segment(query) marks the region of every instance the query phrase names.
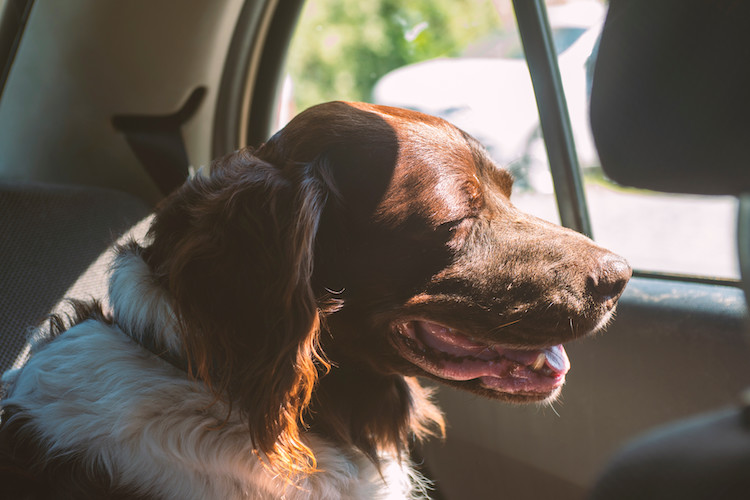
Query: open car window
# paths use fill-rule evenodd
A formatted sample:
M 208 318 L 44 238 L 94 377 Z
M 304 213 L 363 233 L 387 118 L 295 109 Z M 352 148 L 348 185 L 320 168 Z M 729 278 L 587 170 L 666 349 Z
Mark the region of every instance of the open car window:
M 409 108 L 443 117 L 480 139 L 497 163 L 511 171 L 516 179 L 512 201 L 520 208 L 552 222 L 561 223 L 535 99 L 510 0 L 422 1 L 406 3 L 387 1 L 342 4 L 328 0 L 309 0 L 305 5 L 290 48 L 281 100 L 278 127 L 300 110 L 330 99 L 360 100 Z M 735 239 L 737 204 L 736 198 L 675 195 L 625 188 L 608 179 L 602 171 L 591 134 L 588 105 L 597 43 L 606 12 L 606 2 L 594 0 L 547 1 L 547 14 L 577 154 L 592 236 L 597 241 L 627 257 L 635 269 L 643 274 L 735 282 L 739 276 Z

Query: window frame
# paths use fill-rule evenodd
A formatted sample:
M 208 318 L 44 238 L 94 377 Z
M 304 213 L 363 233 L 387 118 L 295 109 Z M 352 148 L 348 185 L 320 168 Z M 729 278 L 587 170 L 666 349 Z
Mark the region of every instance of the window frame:
M 556 197 L 561 224 L 594 239 L 580 166 L 577 155 L 553 38 L 547 14 L 545 0 L 512 0 L 518 28 L 533 87 Z M 634 269 L 633 275 L 638 277 L 676 281 L 742 287 L 741 281 L 734 279 L 691 275 Z M 738 225 L 742 226 L 742 216 Z
M 561 224 L 584 234 L 589 237 L 593 237 L 593 233 L 587 204 L 566 101 L 564 93 L 551 29 L 544 0 L 512 0 L 513 6 L 527 65 L 528 65 L 539 114 L 539 118 L 552 176 Z
M 276 105 L 287 53 L 305 0 L 246 0 L 239 15 L 225 63 L 217 99 L 216 114 L 214 120 L 212 144 L 212 157 L 218 157 L 243 147 L 257 147 L 270 136 L 276 115 Z

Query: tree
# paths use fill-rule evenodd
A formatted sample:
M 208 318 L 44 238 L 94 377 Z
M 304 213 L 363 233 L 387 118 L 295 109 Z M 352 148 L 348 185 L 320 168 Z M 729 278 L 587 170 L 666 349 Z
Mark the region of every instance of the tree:
M 471 43 L 499 30 L 500 22 L 491 2 L 487 0 L 380 0 L 358 1 L 334 0 L 309 0 L 303 12 L 290 50 L 287 68 L 294 85 L 295 105 L 299 111 L 317 103 L 334 99 L 369 100 L 374 86 L 379 78 L 395 68 L 432 58 L 457 56 Z

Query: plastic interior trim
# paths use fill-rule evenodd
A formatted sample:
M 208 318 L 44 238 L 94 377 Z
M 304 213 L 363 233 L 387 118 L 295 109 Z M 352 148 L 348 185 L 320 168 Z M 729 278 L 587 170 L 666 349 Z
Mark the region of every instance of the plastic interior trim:
M 245 138 L 251 112 L 250 105 L 255 86 L 259 79 L 266 78 L 258 72 L 261 57 L 273 12 L 278 4 L 277 0 L 260 1 L 246 0 L 238 17 L 230 46 L 225 61 L 216 106 L 212 144 L 212 158 L 219 157 L 247 145 Z
M 740 196 L 737 234 L 741 279 L 746 300 L 750 306 L 750 194 L 746 193 Z
M 0 64 L 2 64 L 2 72 L 0 72 L 0 98 L 2 97 L 3 91 L 27 22 L 34 0 L 5 0 L 0 11 Z
M 555 50 L 545 5 L 543 0 L 513 0 L 515 14 L 536 98 L 540 121 L 556 193 L 558 208 L 562 225 L 576 230 L 590 237 L 593 233 L 586 203 L 579 165 L 575 148 L 567 105 L 565 99 Z

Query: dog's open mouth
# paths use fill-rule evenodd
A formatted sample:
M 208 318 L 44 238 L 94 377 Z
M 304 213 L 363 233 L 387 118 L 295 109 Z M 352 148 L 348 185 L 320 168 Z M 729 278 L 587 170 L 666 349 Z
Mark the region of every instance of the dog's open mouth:
M 563 384 L 570 365 L 567 355 L 562 345 L 555 345 L 539 349 L 521 349 L 504 347 L 475 340 L 460 332 L 436 323 L 420 320 L 413 320 L 395 324 L 397 342 L 407 360 L 429 373 L 444 380 L 461 381 L 475 381 L 488 390 L 515 396 L 521 399 L 543 399 L 555 394 Z

